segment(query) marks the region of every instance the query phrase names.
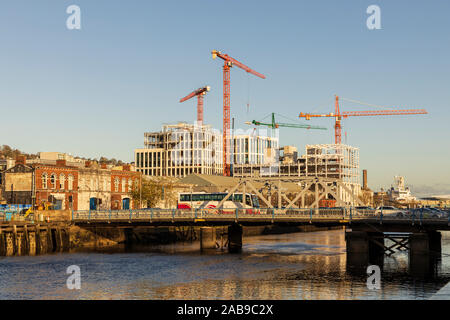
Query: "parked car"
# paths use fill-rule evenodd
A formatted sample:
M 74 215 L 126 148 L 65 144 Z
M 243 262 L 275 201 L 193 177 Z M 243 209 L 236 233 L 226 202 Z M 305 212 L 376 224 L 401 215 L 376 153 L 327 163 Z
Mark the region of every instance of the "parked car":
M 393 216 L 402 217 L 408 214 L 410 212 L 409 211 L 404 209 L 396 208 L 392 206 L 380 206 L 376 208 L 375 213 L 375 214 L 379 215 L 379 214 L 383 213 L 383 216 L 390 215 L 388 216 Z
M 443 211 L 435 208 L 430 208 L 424 207 L 426 208 L 418 208 L 410 210 L 410 214 L 415 214 L 416 217 L 420 217 L 421 213 L 423 218 L 448 218 L 448 212 Z
M 355 207 L 355 211 L 354 213 L 358 215 L 358 214 L 360 215 L 375 214 L 375 208 L 373 208 L 369 206 L 357 206 Z

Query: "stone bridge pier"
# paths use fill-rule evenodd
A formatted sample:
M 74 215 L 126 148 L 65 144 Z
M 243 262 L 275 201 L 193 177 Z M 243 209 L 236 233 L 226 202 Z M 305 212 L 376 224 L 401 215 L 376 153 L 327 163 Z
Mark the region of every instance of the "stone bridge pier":
M 227 227 L 227 233 L 226 231 L 227 239 L 227 245 L 229 253 L 238 253 L 242 251 L 243 228 L 240 224 L 234 223 Z M 200 227 L 200 247 L 201 251 L 212 249 L 216 249 L 220 246 L 217 237 L 217 227 Z
M 210 249 L 216 249 L 216 228 L 214 227 L 201 227 L 200 230 L 200 247 L 201 251 L 202 251 Z
M 356 267 L 366 267 L 372 264 L 380 266 L 382 268 L 384 261 L 384 249 L 378 244 L 384 245 L 384 239 L 383 234 L 378 232 L 352 231 L 346 230 L 345 235 L 347 259 L 347 264 Z
M 242 247 L 243 229 L 242 225 L 236 224 L 238 223 L 234 223 L 228 227 L 228 249 L 230 253 L 238 253 L 242 251 Z

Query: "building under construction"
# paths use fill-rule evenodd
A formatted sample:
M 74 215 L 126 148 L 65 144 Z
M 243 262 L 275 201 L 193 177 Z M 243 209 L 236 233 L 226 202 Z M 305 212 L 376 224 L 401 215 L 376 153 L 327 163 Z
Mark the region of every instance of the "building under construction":
M 193 174 L 223 175 L 223 140 L 220 132 L 209 125 L 179 123 L 171 125 L 164 125 L 161 132 L 148 132 L 144 134 L 144 149 L 135 149 L 135 163 L 137 170 L 147 176 L 162 176 L 183 177 Z M 279 144 L 278 137 L 273 137 L 262 134 L 240 133 L 232 136 L 232 156 L 233 164 L 269 165 L 278 161 L 278 154 Z
M 135 163 L 137 170 L 147 176 L 165 176 L 182 177 L 193 174 L 223 175 L 222 156 L 222 136 L 220 132 L 214 129 L 209 125 L 195 125 L 184 123 L 172 124 L 163 125 L 161 132 L 146 132 L 144 135 L 144 149 L 135 149 Z
M 289 146 L 282 148 L 283 154 L 279 162 L 269 165 L 239 164 L 234 164 L 233 177 L 240 177 L 318 177 L 339 179 L 356 194 L 359 194 L 361 190 L 359 168 L 359 149 L 357 148 L 342 144 L 322 144 L 318 145 L 307 145 L 305 148 L 305 154 L 299 158 L 295 147 Z M 342 197 L 344 201 L 346 200 L 343 192 Z

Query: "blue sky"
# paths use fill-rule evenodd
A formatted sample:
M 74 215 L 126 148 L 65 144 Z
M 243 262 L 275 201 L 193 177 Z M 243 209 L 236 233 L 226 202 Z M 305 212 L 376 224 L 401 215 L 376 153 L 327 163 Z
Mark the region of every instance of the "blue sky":
M 133 161 L 133 148 L 143 147 L 143 132 L 160 129 L 161 123 L 195 120 L 195 99 L 181 104 L 177 101 L 192 90 L 206 84 L 212 87 L 205 100 L 205 122 L 222 129 L 222 62 L 212 60 L 210 50 L 217 49 L 229 54 L 267 77 L 264 81 L 236 68 L 231 71 L 231 111 L 237 127 L 246 128 L 245 121 L 260 120 L 274 111 L 294 120 L 300 112 L 332 112 L 334 94 L 382 106 L 424 107 L 430 112 L 425 116 L 354 117 L 343 121 L 348 144 L 359 147 L 361 169 L 368 169 L 369 185 L 373 188 L 388 187 L 396 174 L 404 175 L 409 185 L 423 193 L 450 193 L 450 125 L 450 58 L 450 1 L 330 1 L 152 1 L 64 1 L 56 0 L 24 1 L 1 1 L 0 8 L 0 93 L 1 111 L 0 142 L 28 152 L 59 151 L 87 157 L 107 156 L 129 161 Z M 333 119 L 318 119 L 310 123 L 329 127 L 328 131 L 292 129 L 280 130 L 281 145 L 295 144 L 303 154 L 305 144 L 333 143 Z M 66 8 L 73 3 L 81 7 L 81 30 L 68 30 Z M 381 30 L 368 30 L 366 9 L 372 3 L 381 7 Z M 343 102 L 342 110 L 369 110 L 374 108 Z

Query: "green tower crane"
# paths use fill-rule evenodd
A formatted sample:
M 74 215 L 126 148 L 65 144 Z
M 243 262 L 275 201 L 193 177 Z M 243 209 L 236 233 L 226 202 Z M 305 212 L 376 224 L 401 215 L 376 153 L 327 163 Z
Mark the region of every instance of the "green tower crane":
M 327 128 L 322 126 L 315 126 L 303 124 L 286 123 L 276 122 L 275 119 L 275 113 L 272 113 L 272 122 L 270 123 L 266 123 L 254 120 L 250 122 L 245 122 L 245 124 L 251 125 L 255 125 L 259 126 L 260 125 L 267 126 L 273 129 L 275 129 L 281 127 L 301 128 L 308 129 L 327 130 Z

